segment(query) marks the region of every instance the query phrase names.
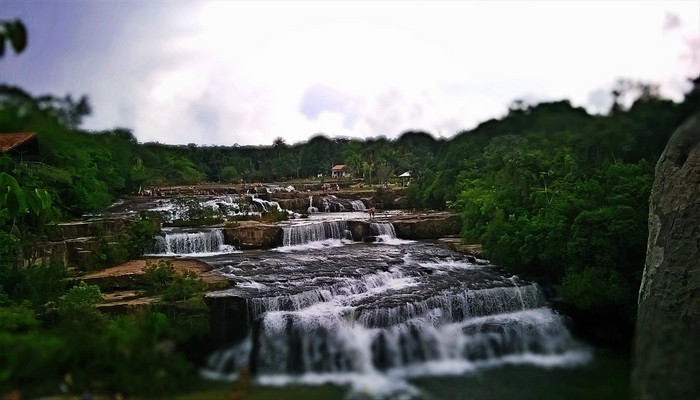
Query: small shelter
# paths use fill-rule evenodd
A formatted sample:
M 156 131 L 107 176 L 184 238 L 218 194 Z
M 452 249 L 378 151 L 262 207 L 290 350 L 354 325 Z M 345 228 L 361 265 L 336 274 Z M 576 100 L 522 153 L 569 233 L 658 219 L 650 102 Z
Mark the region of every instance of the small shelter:
M 402 186 L 406 186 L 410 181 L 411 180 L 411 176 L 410 171 L 407 171 L 397 176 L 402 179 Z
M 334 178 L 343 178 L 350 177 L 352 176 L 351 171 L 351 167 L 347 165 L 341 164 L 332 167 L 331 173 L 331 177 Z
M 0 133 L 0 153 L 18 156 L 33 155 L 39 155 L 39 146 L 37 137 L 35 133 Z

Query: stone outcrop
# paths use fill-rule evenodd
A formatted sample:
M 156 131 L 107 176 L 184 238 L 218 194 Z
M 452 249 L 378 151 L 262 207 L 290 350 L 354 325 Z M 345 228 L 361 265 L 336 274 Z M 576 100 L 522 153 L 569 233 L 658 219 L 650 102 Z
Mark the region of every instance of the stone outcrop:
M 656 167 L 656 176 L 650 199 L 649 232 L 646 261 L 640 290 L 635 349 L 635 362 L 632 379 L 634 397 L 638 399 L 683 399 L 700 398 L 700 314 L 700 112 L 674 132 Z
M 439 242 L 449 248 L 457 252 L 471 256 L 475 258 L 483 259 L 483 248 L 481 244 L 463 244 L 460 238 L 440 238 Z
M 238 221 L 235 225 L 227 227 L 223 230 L 224 234 L 224 240 L 226 244 L 232 245 L 240 249 L 267 249 L 281 245 L 282 239 L 282 228 L 276 225 L 263 223 L 256 221 Z
M 103 241 L 109 246 L 116 245 L 115 241 L 117 236 L 126 231 L 133 222 L 132 218 L 122 217 L 120 218 L 109 218 L 63 223 L 47 226 L 45 239 L 36 243 L 31 249 L 26 249 L 17 261 L 17 267 L 24 267 L 44 263 L 62 264 L 70 268 L 85 269 L 89 267 L 94 253 Z
M 308 212 L 309 202 L 308 198 L 297 197 L 295 198 L 275 198 L 274 201 L 277 201 L 281 208 L 286 210 L 290 210 L 295 212 L 304 213 Z
M 445 212 L 422 214 L 414 214 L 396 217 L 392 221 L 398 238 L 414 240 L 423 239 L 436 239 L 459 234 L 461 227 L 461 222 L 458 215 Z
M 366 237 L 372 235 L 369 225 L 368 221 L 351 220 L 347 222 L 347 226 L 351 233 L 353 241 L 360 242 Z

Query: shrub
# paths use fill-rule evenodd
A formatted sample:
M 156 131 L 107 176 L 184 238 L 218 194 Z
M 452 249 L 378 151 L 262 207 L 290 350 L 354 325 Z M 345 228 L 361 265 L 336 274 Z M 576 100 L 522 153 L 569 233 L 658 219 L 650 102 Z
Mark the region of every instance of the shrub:
M 165 289 L 172 281 L 176 274 L 171 262 L 167 260 L 159 260 L 156 262 L 147 261 L 144 279 L 144 283 L 146 287 L 146 291 L 150 293 L 158 293 Z
M 194 295 L 203 291 L 206 289 L 204 282 L 193 273 L 188 271 L 182 274 L 177 274 L 165 291 L 162 298 L 167 301 L 179 301 L 186 300 Z

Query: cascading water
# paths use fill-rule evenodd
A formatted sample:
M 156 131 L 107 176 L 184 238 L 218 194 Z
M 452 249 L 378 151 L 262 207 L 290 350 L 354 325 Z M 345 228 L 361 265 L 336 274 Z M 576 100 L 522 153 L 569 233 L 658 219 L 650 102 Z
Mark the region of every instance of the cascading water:
M 377 236 L 384 236 L 390 238 L 396 238 L 396 232 L 394 226 L 389 222 L 373 222 L 369 224 L 372 233 Z
M 363 201 L 359 200 L 351 200 L 350 203 L 351 204 L 354 211 L 363 211 L 367 210 L 367 209 Z
M 224 243 L 224 236 L 222 230 L 218 229 L 201 231 L 166 231 L 164 236 L 157 236 L 155 246 L 154 253 L 157 254 L 171 255 L 221 253 L 229 253 L 235 250 L 233 247 Z
M 313 197 L 311 194 L 309 197 L 309 205 L 308 210 L 307 208 L 308 213 L 313 213 L 318 212 L 318 208 L 313 206 Z
M 310 243 L 326 242 L 330 244 L 332 240 L 339 244 L 343 241 L 352 241 L 352 236 L 348 230 L 346 221 L 324 221 L 283 227 L 283 232 L 282 241 L 283 247 L 287 247 L 304 245 Z
M 270 208 L 274 208 L 279 212 L 283 211 L 282 209 L 277 202 L 264 200 L 259 198 L 254 195 L 251 196 L 251 201 L 254 203 L 259 205 L 262 210 L 260 211 L 267 212 Z
M 369 225 L 370 231 L 374 237 L 374 241 L 378 243 L 395 245 L 399 245 L 407 243 L 410 243 L 410 241 L 399 239 L 398 240 L 394 226 L 389 222 L 371 222 Z
M 220 260 L 221 271 L 236 282 L 236 287 L 227 291 L 209 294 L 210 298 L 240 299 L 247 309 L 250 327 L 248 337 L 215 353 L 209 361 L 207 376 L 235 376 L 236 368 L 246 366 L 265 384 L 310 383 L 332 382 L 351 385 L 355 390 L 368 393 L 373 397 L 395 397 L 417 394 L 410 380 L 420 376 L 462 374 L 479 368 L 521 363 L 551 366 L 584 363 L 590 354 L 572 339 L 561 317 L 548 308 L 538 285 L 505 275 L 498 267 L 471 263 L 455 253 L 435 245 L 411 242 L 403 246 L 357 244 L 319 251 L 286 253 L 278 259 L 266 256 L 253 260 L 249 257 L 237 264 L 230 259 Z M 300 243 L 315 235 L 288 230 L 289 243 Z M 389 235 L 390 225 L 378 223 L 376 233 Z M 312 231 L 331 228 L 307 225 L 294 228 Z

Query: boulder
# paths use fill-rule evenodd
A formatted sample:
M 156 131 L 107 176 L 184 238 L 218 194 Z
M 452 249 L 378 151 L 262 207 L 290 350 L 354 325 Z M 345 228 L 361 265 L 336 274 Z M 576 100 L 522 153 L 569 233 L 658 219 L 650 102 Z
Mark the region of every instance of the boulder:
M 291 198 L 275 198 L 274 201 L 277 201 L 281 208 L 297 212 L 308 212 L 309 202 L 308 198 L 302 198 L 298 197 L 294 198 L 290 197 Z
M 458 215 L 445 212 L 417 215 L 401 216 L 397 217 L 392 220 L 398 238 L 414 240 L 423 239 L 437 239 L 458 234 L 461 229 L 461 221 Z
M 282 241 L 282 228 L 276 225 L 263 223 L 256 221 L 240 221 L 228 227 L 223 230 L 225 243 L 241 249 L 263 249 L 272 248 L 280 245 Z
M 369 227 L 369 223 L 365 221 L 351 220 L 347 222 L 347 226 L 350 231 L 352 235 L 353 241 L 363 241 L 363 238 L 372 235 Z
M 683 399 L 700 398 L 700 303 L 700 112 L 678 129 L 671 138 L 656 167 L 656 175 L 650 199 L 649 222 L 649 234 L 646 260 L 640 289 L 634 355 L 635 363 L 632 376 L 633 397 L 637 399 Z

